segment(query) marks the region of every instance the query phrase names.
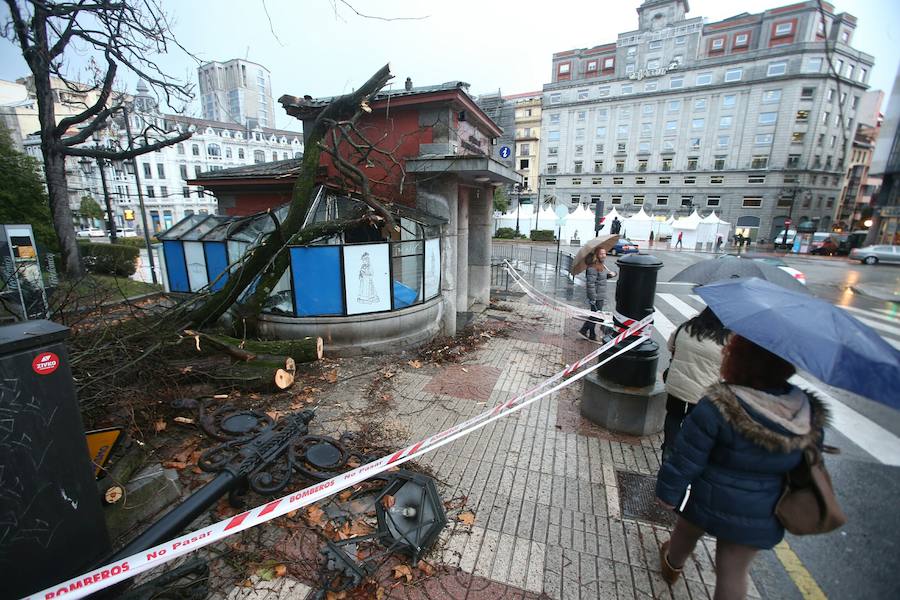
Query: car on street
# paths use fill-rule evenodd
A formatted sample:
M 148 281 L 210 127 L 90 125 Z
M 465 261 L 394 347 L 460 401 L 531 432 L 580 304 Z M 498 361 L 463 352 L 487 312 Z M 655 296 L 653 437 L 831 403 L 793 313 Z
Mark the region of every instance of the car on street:
M 138 237 L 136 230 L 132 228 L 117 228 L 116 233 L 117 237 L 127 238 L 131 238 Z
M 738 256 L 742 258 L 759 261 L 777 267 L 790 275 L 800 283 L 806 286 L 806 277 L 804 273 L 788 265 L 785 261 L 778 257 L 764 254 L 750 253 L 744 253 L 742 254 L 731 254 L 727 256 Z
M 900 263 L 900 246 L 894 245 L 873 245 L 854 249 L 850 253 L 850 259 L 859 261 L 865 264 L 872 265 L 882 262 L 891 262 Z
M 810 254 L 817 255 L 831 256 L 837 254 L 840 246 L 840 240 L 836 238 L 835 234 L 828 232 L 817 232 L 813 234 L 809 249 Z
M 793 246 L 797 231 L 793 229 L 789 229 L 786 233 L 784 230 L 779 231 L 772 241 L 775 249 L 789 248 Z
M 616 256 L 633 253 L 638 253 L 639 249 L 638 245 L 626 238 L 621 237 L 613 248 L 609 252 L 611 255 Z
M 80 230 L 76 232 L 76 238 L 98 238 L 105 237 L 106 233 L 102 230 L 98 228 L 91 227 L 86 229 Z

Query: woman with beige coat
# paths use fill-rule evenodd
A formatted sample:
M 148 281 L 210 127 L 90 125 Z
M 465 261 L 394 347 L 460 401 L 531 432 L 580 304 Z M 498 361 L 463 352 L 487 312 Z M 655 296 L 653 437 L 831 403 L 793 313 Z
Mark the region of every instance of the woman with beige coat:
M 703 396 L 705 389 L 719 381 L 723 349 L 730 332 L 721 324 L 718 317 L 707 307 L 700 313 L 677 328 L 668 341 L 668 348 L 671 354 L 671 361 L 665 375 L 667 397 L 663 446 L 663 461 L 667 460 L 678 436 L 683 420 Z

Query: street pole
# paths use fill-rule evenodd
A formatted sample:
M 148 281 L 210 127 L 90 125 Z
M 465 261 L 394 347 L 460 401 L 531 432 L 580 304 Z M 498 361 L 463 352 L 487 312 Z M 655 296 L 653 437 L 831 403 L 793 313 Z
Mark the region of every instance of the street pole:
M 520 191 L 517 185 L 514 189 L 516 197 L 517 205 L 516 235 L 518 237 L 520 234 Z
M 786 243 L 788 232 L 789 225 L 792 223 L 792 212 L 798 190 L 795 186 L 792 191 L 792 201 L 789 207 L 789 213 L 788 218 L 786 221 L 783 236 L 782 245 L 786 247 L 787 243 Z
M 137 160 L 133 157 L 131 160 L 134 171 L 135 181 L 136 183 L 140 210 L 142 221 L 144 238 L 149 260 L 152 282 L 154 284 L 158 284 L 155 267 L 155 261 L 153 255 L 148 227 L 145 207 L 138 167 Z M 123 107 L 123 113 L 124 117 L 129 150 L 133 148 L 133 142 L 128 111 L 126 107 Z
M 105 173 L 105 161 L 100 158 L 96 158 L 100 173 L 101 181 L 106 210 L 111 243 L 113 244 L 117 243 L 116 226 L 113 215 L 107 184 Z

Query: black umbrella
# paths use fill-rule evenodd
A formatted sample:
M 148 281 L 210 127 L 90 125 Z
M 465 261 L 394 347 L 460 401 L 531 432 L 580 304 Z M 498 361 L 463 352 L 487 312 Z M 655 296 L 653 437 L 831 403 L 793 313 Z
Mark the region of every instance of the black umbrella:
M 808 293 L 806 287 L 789 274 L 777 267 L 759 261 L 728 255 L 706 260 L 693 264 L 672 277 L 671 282 L 687 282 L 703 285 L 714 282 L 733 279 L 754 277 L 768 281 L 794 291 L 801 291 Z

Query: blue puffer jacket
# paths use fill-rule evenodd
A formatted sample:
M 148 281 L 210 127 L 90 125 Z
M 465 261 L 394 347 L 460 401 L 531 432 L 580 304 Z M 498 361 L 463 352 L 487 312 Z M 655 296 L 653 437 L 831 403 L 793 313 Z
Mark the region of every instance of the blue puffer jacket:
M 689 483 L 691 487 L 688 499 L 681 513 L 685 519 L 717 538 L 762 549 L 772 548 L 783 539 L 784 529 L 774 515 L 774 508 L 783 491 L 784 475 L 798 465 L 801 459 L 801 448 L 822 442 L 822 433 L 828 419 L 828 412 L 822 402 L 808 393 L 810 425 L 810 432 L 800 435 L 794 434 L 738 398 L 728 385 L 718 384 L 707 389 L 704 397 L 684 421 L 672 458 L 661 466 L 657 479 L 656 494 L 661 500 L 677 508 L 681 506 Z

